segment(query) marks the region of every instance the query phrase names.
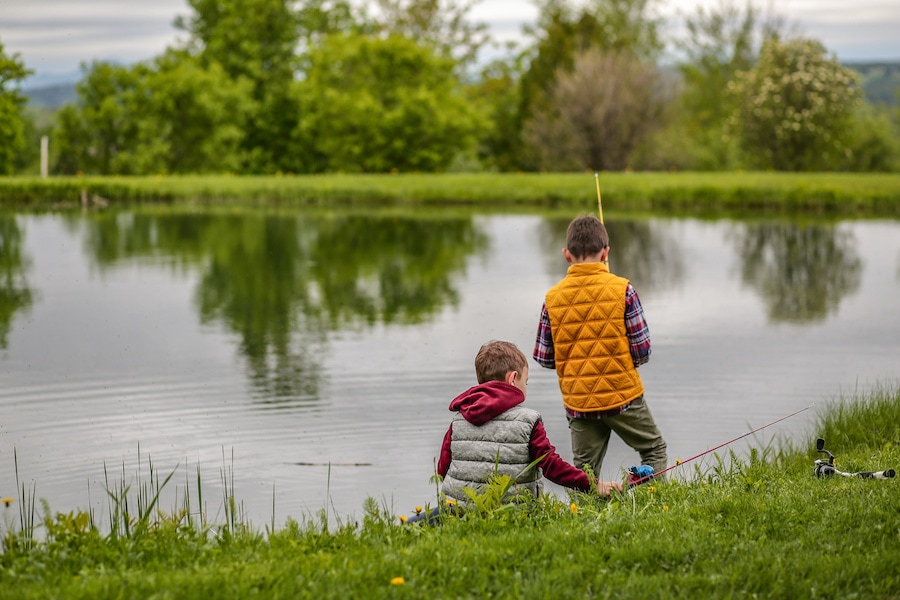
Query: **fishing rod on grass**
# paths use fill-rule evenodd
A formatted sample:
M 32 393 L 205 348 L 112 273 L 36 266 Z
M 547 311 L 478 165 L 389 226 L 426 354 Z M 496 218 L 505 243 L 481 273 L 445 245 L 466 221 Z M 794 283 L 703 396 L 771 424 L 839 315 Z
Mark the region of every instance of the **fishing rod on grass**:
M 765 424 L 724 443 L 684 460 L 676 460 L 675 464 L 657 473 L 648 465 L 633 466 L 628 469 L 627 484 L 629 488 L 640 485 L 671 470 L 730 444 L 780 422 L 792 417 L 813 407 L 814 403 L 769 423 Z
M 825 443 L 824 438 L 818 438 L 816 444 L 817 451 L 827 455 L 827 459 L 816 459 L 814 472 L 816 477 L 823 478 L 831 477 L 835 475 L 839 475 L 845 477 L 856 477 L 866 479 L 887 479 L 895 477 L 895 472 L 893 468 L 875 472 L 844 472 L 837 469 L 834 465 L 834 455 L 823 447 Z

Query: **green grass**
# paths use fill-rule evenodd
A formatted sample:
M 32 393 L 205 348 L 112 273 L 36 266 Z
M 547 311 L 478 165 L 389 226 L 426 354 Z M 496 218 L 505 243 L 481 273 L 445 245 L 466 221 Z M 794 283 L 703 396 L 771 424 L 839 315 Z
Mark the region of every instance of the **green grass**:
M 590 211 L 598 206 L 593 173 L 513 174 L 474 174 L 440 174 L 256 176 L 54 177 L 45 180 L 35 177 L 0 177 L 0 205 L 12 207 L 53 208 L 148 202 L 182 202 L 206 204 L 241 203 L 313 206 L 444 205 L 451 204 L 509 208 L 524 206 L 559 207 Z M 838 215 L 900 215 L 900 174 L 734 172 L 730 173 L 615 173 L 599 174 L 604 213 L 646 212 L 712 213 L 807 212 Z
M 44 515 L 44 541 L 26 544 L 20 531 L 6 536 L 0 560 L 0 588 L 5 598 L 395 598 L 586 598 L 894 598 L 900 595 L 900 498 L 897 480 L 815 479 L 815 437 L 824 437 L 843 471 L 872 470 L 900 466 L 900 388 L 885 386 L 863 394 L 839 398 L 820 408 L 812 437 L 751 450 L 749 455 L 725 457 L 709 470 L 683 473 L 686 478 L 640 487 L 606 502 L 580 493 L 572 497 L 575 508 L 551 495 L 528 507 L 496 508 L 479 515 L 450 518 L 441 526 L 400 525 L 398 518 L 368 499 L 362 520 L 329 526 L 325 515 L 261 532 L 227 523 L 217 526 L 184 517 L 184 505 L 167 514 L 154 505 L 161 479 L 151 473 L 149 489 L 135 492 L 145 499 L 128 532 L 102 534 L 83 513 Z M 130 490 L 113 486 L 114 506 L 121 507 Z

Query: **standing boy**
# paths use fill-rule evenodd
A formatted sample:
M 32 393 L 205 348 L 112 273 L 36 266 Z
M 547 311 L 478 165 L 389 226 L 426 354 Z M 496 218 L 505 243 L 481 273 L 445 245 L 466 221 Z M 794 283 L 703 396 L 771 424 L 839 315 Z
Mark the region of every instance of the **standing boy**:
M 525 399 L 528 376 L 527 358 L 513 343 L 502 341 L 491 341 L 482 346 L 474 360 L 478 384 L 459 395 L 450 403 L 450 410 L 456 413 L 444 438 L 438 464 L 438 474 L 443 477 L 442 490 L 445 495 L 463 502 L 469 500 L 463 488 L 471 488 L 477 492 L 484 488 L 494 473 L 518 478 L 508 494 L 515 495 L 527 490 L 536 497 L 542 493 L 542 476 L 557 484 L 585 492 L 591 489 L 590 481 L 586 473 L 562 459 L 548 439 L 539 413 L 521 405 Z M 622 491 L 622 484 L 618 482 L 597 482 L 598 493 L 606 498 L 612 490 Z M 539 457 L 536 468 L 524 470 Z
M 599 475 L 612 431 L 640 454 L 641 461 L 659 472 L 667 467 L 666 444 L 644 400 L 644 388 L 636 367 L 649 361 L 651 350 L 649 332 L 637 293 L 627 279 L 612 274 L 608 267 L 609 237 L 604 225 L 595 216 L 583 216 L 572 220 L 567 231 L 567 243 L 562 252 L 569 265 L 566 276 L 547 292 L 542 310 L 533 357 L 543 367 L 556 369 L 570 431 L 575 466 L 589 465 Z

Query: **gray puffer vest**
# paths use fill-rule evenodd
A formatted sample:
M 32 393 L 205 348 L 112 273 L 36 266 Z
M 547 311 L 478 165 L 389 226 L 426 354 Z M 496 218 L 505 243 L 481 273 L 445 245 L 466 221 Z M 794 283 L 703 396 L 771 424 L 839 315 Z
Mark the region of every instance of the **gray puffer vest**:
M 499 475 L 507 475 L 516 481 L 507 494 L 507 498 L 520 494 L 526 490 L 536 497 L 541 494 L 543 485 L 541 468 L 535 467 L 521 473 L 531 462 L 529 451 L 530 440 L 534 427 L 541 418 L 539 412 L 520 406 L 515 406 L 480 426 L 471 424 L 461 415 L 457 413 L 452 422 L 451 447 L 452 459 L 442 486 L 443 494 L 462 502 L 469 500 L 462 488 L 470 488 L 480 493 L 495 472 Z

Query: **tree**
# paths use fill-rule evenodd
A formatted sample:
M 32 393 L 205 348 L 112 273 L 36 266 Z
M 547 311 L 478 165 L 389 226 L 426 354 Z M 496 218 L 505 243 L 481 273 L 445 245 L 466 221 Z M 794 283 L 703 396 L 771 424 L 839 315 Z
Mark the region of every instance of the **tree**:
M 684 100 L 693 121 L 698 128 L 707 128 L 721 125 L 731 112 L 725 88 L 738 72 L 751 69 L 757 60 L 760 48 L 765 41 L 781 39 L 784 19 L 774 14 L 763 16 L 760 9 L 748 0 L 745 9 L 739 9 L 734 0 L 720 0 L 716 7 L 706 8 L 699 6 L 695 14 L 687 18 L 685 22 L 687 37 L 676 44 L 685 52 L 685 59 L 678 65 L 685 82 Z
M 187 0 L 194 12 L 189 19 L 178 18 L 174 24 L 189 35 L 184 49 L 199 58 L 201 66 L 208 68 L 217 62 L 234 82 L 244 77 L 252 83 L 253 111 L 246 115 L 247 127 L 243 141 L 246 160 L 245 170 L 253 172 L 269 172 L 295 169 L 290 152 L 290 133 L 299 118 L 296 101 L 291 92 L 299 59 L 297 53 L 302 23 L 290 0 Z
M 785 19 L 770 10 L 766 13 L 750 0 L 741 9 L 735 0 L 719 0 L 717 5 L 709 7 L 698 6 L 695 13 L 685 18 L 685 36 L 675 42 L 685 58 L 678 65 L 682 76 L 683 88 L 680 105 L 682 116 L 672 121 L 673 131 L 667 132 L 663 137 L 671 137 L 673 143 L 665 162 L 683 165 L 686 159 L 690 168 L 719 169 L 733 167 L 736 161 L 737 150 L 733 141 L 724 135 L 725 122 L 735 107 L 726 90 L 728 84 L 738 72 L 751 69 L 757 61 L 762 44 L 769 39 L 782 39 L 785 26 Z M 654 145 L 654 149 L 664 153 L 665 139 Z
M 204 69 L 195 59 L 176 51 L 170 51 L 155 60 L 153 69 L 148 73 L 144 84 L 149 93 L 143 97 L 139 117 L 146 125 L 143 129 L 148 135 L 142 137 L 138 152 L 144 147 L 151 148 L 157 143 L 162 151 L 159 164 L 151 172 L 191 173 L 238 172 L 246 162 L 243 145 L 247 115 L 252 113 L 251 84 L 246 78 L 230 79 L 216 62 Z
M 62 173 L 127 174 L 132 171 L 121 170 L 121 165 L 115 164 L 121 151 L 134 147 L 137 141 L 139 127 L 135 102 L 141 91 L 139 86 L 144 67 L 125 67 L 105 62 L 96 62 L 89 66 L 82 65 L 83 79 L 75 86 L 80 100 L 74 105 L 67 105 L 60 109 L 57 118 L 58 125 L 56 135 L 58 151 L 56 170 Z
M 468 15 L 478 0 L 375 0 L 382 14 L 380 29 L 390 35 L 401 35 L 434 48 L 442 56 L 452 58 L 463 68 L 476 62 L 480 49 L 488 42 L 487 24 L 482 23 L 472 23 L 467 20 Z
M 658 0 L 593 0 L 578 6 L 571 0 L 540 0 L 538 21 L 534 27 L 526 28 L 526 34 L 532 41 L 525 60 L 527 66 L 521 76 L 517 128 L 520 133 L 531 118 L 539 113 L 556 110 L 551 101 L 559 76 L 573 69 L 576 57 L 593 48 L 634 57 L 644 62 L 652 62 L 662 48 L 659 33 L 660 20 L 653 13 Z M 519 143 L 514 146 L 523 152 L 514 159 L 520 168 L 533 169 L 539 167 L 527 157 L 536 155 L 528 151 L 527 144 Z
M 11 175 L 18 156 L 25 144 L 25 134 L 24 107 L 27 100 L 21 95 L 17 84 L 34 72 L 26 68 L 17 52 L 9 56 L 5 53 L 3 45 L 0 41 L 0 175 Z
M 852 132 L 849 138 L 850 153 L 842 167 L 842 170 L 871 172 L 873 171 L 888 172 L 900 170 L 900 128 L 897 121 L 893 119 L 889 108 L 882 105 L 875 105 L 864 102 L 854 111 Z
M 136 174 L 220 172 L 236 171 L 242 167 L 243 117 L 250 112 L 250 84 L 246 79 L 230 80 L 216 62 L 203 69 L 197 60 L 182 52 L 170 51 L 151 63 L 125 67 L 104 63 L 94 63 L 76 87 L 79 97 L 77 104 L 63 107 L 58 116 L 58 171 L 65 173 Z
M 499 59 L 491 62 L 483 68 L 476 82 L 469 86 L 468 92 L 485 117 L 486 125 L 479 135 L 478 159 L 482 166 L 506 171 L 515 170 L 518 166 L 518 158 L 520 154 L 520 135 L 519 110 L 521 89 L 519 85 L 520 77 L 523 70 L 520 60 L 507 60 Z
M 432 171 L 446 169 L 457 155 L 474 147 L 476 133 L 481 124 L 475 110 L 465 98 L 454 74 L 454 61 L 437 55 L 430 49 L 402 36 L 376 37 L 354 34 L 339 34 L 328 37 L 322 45 L 311 53 L 311 66 L 306 78 L 300 85 L 303 117 L 297 131 L 298 142 L 314 149 L 318 162 L 315 170 L 361 172 L 414 171 Z
M 530 147 L 535 149 L 539 168 L 549 170 L 618 170 L 629 166 L 629 158 L 637 146 L 659 123 L 668 100 L 663 80 L 655 66 L 642 64 L 635 56 L 594 48 L 577 55 L 571 72 L 562 71 L 558 76 L 548 109 L 539 111 L 525 125 L 525 137 Z
M 298 30 L 299 46 L 297 50 L 299 61 L 298 71 L 302 74 L 309 70 L 308 53 L 320 45 L 330 35 L 339 33 L 372 34 L 378 29 L 378 25 L 370 19 L 365 10 L 365 6 L 356 6 L 345 0 L 302 0 L 297 7 Z
M 838 168 L 846 156 L 853 111 L 861 99 L 858 75 L 852 70 L 841 66 L 836 58 L 827 56 L 825 47 L 816 40 L 798 39 L 782 43 L 772 39 L 763 47 L 757 67 L 750 71 L 740 73 L 729 86 L 729 91 L 738 104 L 729 122 L 729 130 L 734 132 L 749 164 L 753 167 L 795 171 L 804 170 L 825 170 Z

